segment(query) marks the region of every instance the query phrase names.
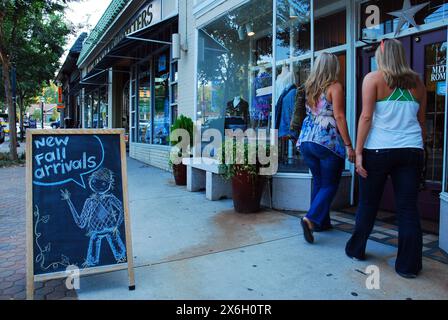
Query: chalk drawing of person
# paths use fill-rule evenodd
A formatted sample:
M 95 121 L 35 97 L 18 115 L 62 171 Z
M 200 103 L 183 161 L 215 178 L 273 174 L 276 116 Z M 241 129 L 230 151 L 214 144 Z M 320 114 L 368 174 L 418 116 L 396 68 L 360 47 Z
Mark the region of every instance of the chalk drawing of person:
M 93 193 L 85 202 L 81 214 L 78 214 L 77 210 L 71 200 L 71 194 L 66 190 L 61 190 L 62 201 L 67 201 L 74 220 L 78 227 L 88 231 L 87 235 L 90 239 L 87 253 L 87 257 L 83 267 L 92 267 L 98 265 L 100 257 L 102 241 L 105 237 L 118 264 L 126 261 L 126 248 L 120 237 L 119 227 L 123 222 L 124 218 L 123 203 L 119 200 L 110 192 L 114 185 L 114 177 L 112 171 L 106 168 L 101 168 L 89 177 L 89 185 Z

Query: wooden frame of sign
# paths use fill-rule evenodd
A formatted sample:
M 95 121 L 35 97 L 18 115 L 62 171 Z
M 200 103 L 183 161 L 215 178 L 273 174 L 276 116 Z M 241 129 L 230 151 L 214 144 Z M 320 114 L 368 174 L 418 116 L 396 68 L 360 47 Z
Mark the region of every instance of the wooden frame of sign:
M 26 237 L 27 247 L 26 251 L 27 259 L 26 295 L 28 300 L 34 299 L 34 282 L 45 281 L 53 279 L 60 279 L 67 278 L 68 274 L 64 271 L 45 274 L 35 275 L 34 264 L 34 238 L 33 205 L 33 149 L 32 144 L 34 135 L 46 135 L 51 136 L 64 135 L 68 136 L 73 135 L 120 135 L 120 152 L 122 187 L 125 235 L 126 255 L 126 263 L 117 264 L 115 265 L 84 268 L 78 271 L 80 276 L 124 270 L 128 269 L 129 290 L 135 290 L 135 282 L 133 258 L 132 242 L 129 211 L 129 203 L 127 181 L 126 147 L 124 136 L 125 132 L 124 129 L 74 129 L 42 130 L 38 129 L 36 130 L 27 130 L 26 137 L 26 197 L 27 201 L 26 210 Z

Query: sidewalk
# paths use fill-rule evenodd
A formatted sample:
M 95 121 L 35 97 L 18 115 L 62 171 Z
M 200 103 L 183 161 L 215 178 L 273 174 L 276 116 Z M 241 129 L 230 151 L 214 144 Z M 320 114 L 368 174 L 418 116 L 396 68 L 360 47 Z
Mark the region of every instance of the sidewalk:
M 175 186 L 171 174 L 128 159 L 128 171 L 132 232 L 135 261 L 136 291 L 128 291 L 127 271 L 123 271 L 84 277 L 80 281 L 81 289 L 76 292 L 66 290 L 62 281 L 50 281 L 36 285 L 36 299 L 278 299 L 448 299 L 448 265 L 425 257 L 423 272 L 419 278 L 412 280 L 403 279 L 395 274 L 393 267 L 396 250 L 394 246 L 369 241 L 369 262 L 355 262 L 346 257 L 343 249 L 350 234 L 337 230 L 316 235 L 316 245 L 308 245 L 304 241 L 297 217 L 273 211 L 267 211 L 259 214 L 245 215 L 233 213 L 231 200 L 212 202 L 205 200 L 205 193 L 189 193 L 182 187 Z M 25 168 L 0 169 L 0 299 L 23 299 L 25 286 L 25 193 L 24 184 Z M 366 267 L 370 265 L 377 265 L 380 269 L 380 290 L 366 290 Z
M 346 257 L 343 249 L 350 234 L 339 231 L 334 231 L 316 235 L 317 241 L 316 245 L 309 245 L 304 242 L 298 218 L 273 211 L 252 215 L 241 215 L 233 212 L 231 200 L 212 202 L 205 200 L 205 193 L 189 193 L 182 187 L 175 186 L 171 174 L 149 167 L 130 159 L 128 165 L 132 232 L 136 270 L 136 291 L 127 291 L 127 272 L 123 271 L 81 278 L 81 288 L 77 293 L 79 299 L 357 299 L 448 299 L 448 269 L 446 265 L 430 259 L 424 258 L 424 270 L 419 278 L 412 280 L 404 279 L 395 274 L 393 267 L 396 251 L 395 247 L 371 241 L 368 247 L 370 258 L 367 262 L 355 262 Z M 373 264 L 380 268 L 381 290 L 366 290 L 366 267 Z
M 7 135 L 4 142 L 2 143 L 0 143 L 0 153 L 9 153 L 10 149 L 9 142 L 9 136 Z M 17 149 L 17 151 L 19 155 L 25 152 L 26 143 L 24 139 L 23 143 L 21 142 L 20 142 L 20 137 L 18 140 L 20 145 Z
M 26 277 L 26 236 L 25 232 L 26 226 L 25 210 L 26 206 L 25 185 L 25 167 L 13 167 L 11 168 L 0 168 L 0 300 L 19 299 L 25 299 Z M 51 280 L 44 283 L 35 283 L 35 300 L 72 299 L 76 299 L 76 292 L 67 290 L 65 286 L 64 280 Z

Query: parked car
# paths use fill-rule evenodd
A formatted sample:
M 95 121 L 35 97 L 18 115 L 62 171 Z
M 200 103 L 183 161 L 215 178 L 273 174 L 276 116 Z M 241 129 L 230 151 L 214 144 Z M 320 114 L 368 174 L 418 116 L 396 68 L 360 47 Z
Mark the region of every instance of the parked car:
M 29 124 L 29 128 L 32 129 L 36 129 L 37 127 L 37 121 L 34 119 L 29 119 L 28 124 Z
M 59 120 L 52 122 L 50 125 L 52 129 L 56 129 L 60 128 L 61 124 L 60 120 Z
M 0 117 L 0 126 L 4 127 L 3 128 L 3 132 L 5 133 L 9 133 L 9 124 L 7 119 L 3 117 Z

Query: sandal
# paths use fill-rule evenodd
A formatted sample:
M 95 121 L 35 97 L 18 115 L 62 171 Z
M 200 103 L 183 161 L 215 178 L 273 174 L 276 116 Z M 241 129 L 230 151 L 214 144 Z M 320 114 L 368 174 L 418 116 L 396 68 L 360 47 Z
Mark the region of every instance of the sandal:
M 309 243 L 311 244 L 314 243 L 314 238 L 313 233 L 309 226 L 307 222 L 302 218 L 301 221 L 301 225 L 303 229 L 304 235 L 305 240 Z

